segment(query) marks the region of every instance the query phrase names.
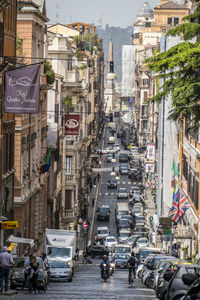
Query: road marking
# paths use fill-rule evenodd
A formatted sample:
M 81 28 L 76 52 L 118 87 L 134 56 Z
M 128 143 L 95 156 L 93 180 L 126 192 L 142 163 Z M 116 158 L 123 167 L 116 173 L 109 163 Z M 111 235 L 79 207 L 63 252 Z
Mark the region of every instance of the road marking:
M 126 184 L 126 182 L 122 182 L 122 184 Z
M 110 195 L 114 195 L 114 193 L 110 193 Z
M 108 195 L 108 193 L 105 193 L 105 195 Z
M 131 184 L 131 182 L 128 182 L 128 184 Z

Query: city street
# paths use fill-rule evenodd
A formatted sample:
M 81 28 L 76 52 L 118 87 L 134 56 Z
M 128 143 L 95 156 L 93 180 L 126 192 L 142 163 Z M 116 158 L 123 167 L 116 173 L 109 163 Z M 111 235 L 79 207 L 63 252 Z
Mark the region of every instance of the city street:
M 19 291 L 17 295 L 9 297 L 16 300 L 36 299 L 69 299 L 122 299 L 141 299 L 145 300 L 150 299 L 156 299 L 154 291 L 146 288 L 142 283 L 140 279 L 136 279 L 132 288 L 128 286 L 128 270 L 117 270 L 114 274 L 107 282 L 103 282 L 101 278 L 99 265 L 100 263 L 100 259 L 93 259 L 93 264 L 89 265 L 87 264 L 80 264 L 76 270 L 72 283 L 64 282 L 50 283 L 46 294 L 29 295 L 26 291 L 23 292 Z M 106 183 L 110 178 L 113 165 L 115 169 L 116 174 L 119 169 L 119 162 L 118 158 L 120 151 L 115 155 L 116 163 L 108 163 L 106 159 L 106 154 L 103 159 L 99 195 L 97 203 L 97 207 L 105 204 L 110 205 L 111 210 L 110 221 L 96 221 L 96 212 L 94 223 L 93 234 L 95 234 L 97 226 L 108 226 L 111 235 L 117 237 L 117 229 L 115 219 L 115 209 L 117 201 L 116 192 L 117 194 L 117 189 L 107 189 Z M 123 187 L 130 188 L 131 184 L 131 180 L 128 179 L 127 175 L 121 175 L 118 181 L 118 187 Z M 106 128 L 102 143 L 106 149 L 107 145 L 107 141 L 110 134 L 108 129 Z M 123 149 L 120 143 L 120 139 L 116 139 L 116 144 L 120 144 L 121 151 Z M 8 299 L 4 295 L 1 300 Z M 128 201 L 127 199 L 122 201 Z

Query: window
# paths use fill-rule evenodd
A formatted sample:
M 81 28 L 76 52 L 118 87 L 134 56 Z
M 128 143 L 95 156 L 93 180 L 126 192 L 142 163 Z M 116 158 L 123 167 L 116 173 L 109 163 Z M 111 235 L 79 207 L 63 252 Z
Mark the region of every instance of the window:
M 146 130 L 147 130 L 147 121 L 143 121 L 143 129 Z
M 172 25 L 172 18 L 168 18 L 168 24 L 171 25 Z
M 146 22 L 145 27 L 149 27 L 147 28 L 151 27 L 151 22 Z
M 174 26 L 178 25 L 179 23 L 179 18 L 174 18 Z
M 65 190 L 65 209 L 72 209 L 72 190 Z
M 142 106 L 142 116 L 147 116 L 146 107 L 147 106 Z
M 149 79 L 147 78 L 145 79 L 143 79 L 143 85 L 144 85 L 148 86 L 149 84 Z
M 137 34 L 134 34 L 134 38 L 137 39 L 139 39 L 139 33 L 135 33 Z
M 66 156 L 66 174 L 72 174 L 72 157 L 70 156 Z
M 72 61 L 68 61 L 68 69 L 67 67 L 68 71 L 70 71 L 72 70 Z
M 165 33 L 167 32 L 167 29 L 162 29 L 162 32 Z
M 59 122 L 59 104 L 55 104 L 55 121 L 54 119 L 55 123 L 57 123 Z
M 146 91 L 144 91 L 144 101 L 147 101 L 148 96 L 148 92 Z
M 57 93 L 58 91 L 58 86 L 59 82 L 56 78 L 56 83 L 55 81 L 56 87 L 55 88 Z

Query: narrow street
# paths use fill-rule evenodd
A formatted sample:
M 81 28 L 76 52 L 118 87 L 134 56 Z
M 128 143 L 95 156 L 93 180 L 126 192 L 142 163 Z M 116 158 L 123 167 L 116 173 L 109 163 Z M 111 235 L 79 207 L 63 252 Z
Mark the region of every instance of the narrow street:
M 51 282 L 46 293 L 41 292 L 41 294 L 33 295 L 28 294 L 28 292 L 24 292 L 18 291 L 18 294 L 9 298 L 17 300 L 36 299 L 49 299 L 47 300 L 64 299 L 110 299 L 141 299 L 145 300 L 152 299 L 156 299 L 154 291 L 147 288 L 142 284 L 139 278 L 136 279 L 132 288 L 128 287 L 128 270 L 116 270 L 114 274 L 107 282 L 103 282 L 101 278 L 99 265 L 100 263 L 100 259 L 93 259 L 93 264 L 80 264 L 76 270 L 72 282 L 61 282 L 55 283 Z M 99 191 L 99 195 L 97 203 L 97 207 L 106 204 L 110 206 L 111 210 L 110 221 L 97 221 L 95 212 L 95 217 L 93 231 L 95 235 L 97 226 L 108 226 L 111 235 L 117 237 L 117 228 L 115 218 L 115 209 L 117 201 L 117 189 L 107 189 L 106 183 L 110 178 L 110 174 L 114 165 L 116 174 L 119 169 L 119 161 L 118 157 L 120 152 L 115 155 L 116 163 L 108 163 L 105 156 L 103 159 L 103 163 L 101 173 L 101 185 Z M 118 187 L 125 187 L 129 190 L 131 186 L 131 182 L 126 175 L 121 175 L 118 183 Z M 109 135 L 109 129 L 106 128 L 102 143 L 105 148 L 109 146 L 107 142 Z M 116 144 L 120 145 L 121 150 L 123 150 L 120 143 L 120 139 L 116 139 Z M 8 299 L 4 295 L 1 300 Z

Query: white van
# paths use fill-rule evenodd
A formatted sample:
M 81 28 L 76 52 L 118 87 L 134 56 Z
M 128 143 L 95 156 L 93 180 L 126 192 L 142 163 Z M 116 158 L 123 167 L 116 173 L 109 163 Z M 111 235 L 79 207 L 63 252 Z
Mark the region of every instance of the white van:
M 116 221 L 119 222 L 119 221 L 123 216 L 128 215 L 130 214 L 129 210 L 129 206 L 128 203 L 126 203 L 120 202 L 122 203 L 117 203 L 116 210 Z
M 109 230 L 107 226 L 100 226 L 102 227 L 97 227 L 97 237 L 100 238 L 107 238 L 105 237 L 109 236 L 110 232 L 109 234 Z
M 126 244 L 117 244 L 114 246 L 113 253 L 113 254 L 120 253 L 127 254 L 131 254 L 131 246 Z

